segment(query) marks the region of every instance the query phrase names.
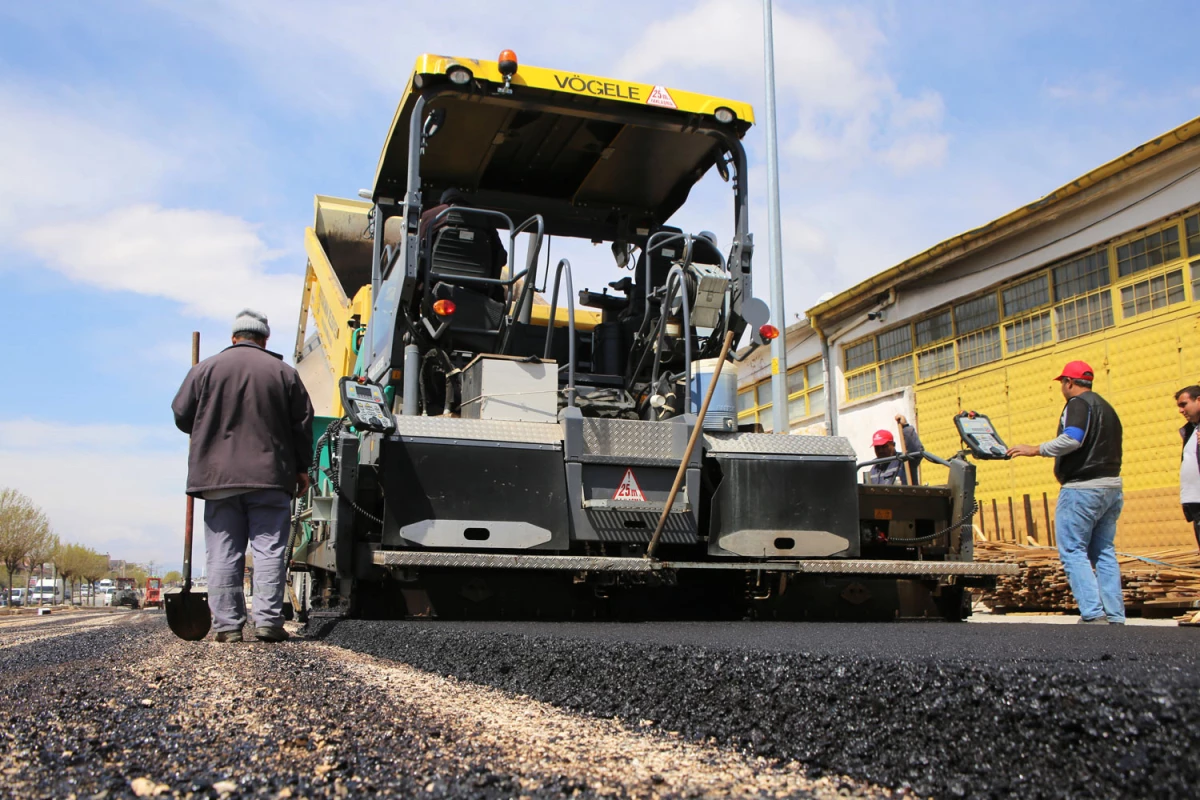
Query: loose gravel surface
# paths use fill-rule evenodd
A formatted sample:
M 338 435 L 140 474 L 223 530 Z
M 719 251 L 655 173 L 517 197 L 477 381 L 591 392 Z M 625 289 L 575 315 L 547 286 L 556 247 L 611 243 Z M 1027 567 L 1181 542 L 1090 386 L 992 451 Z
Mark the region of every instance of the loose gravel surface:
M 319 632 L 326 643 L 540 700 L 559 708 L 638 725 L 781 762 L 802 764 L 809 776 L 842 775 L 924 795 L 986 797 L 1194 797 L 1200 777 L 1200 632 L 1182 628 L 1053 625 L 684 623 L 610 624 L 373 622 L 342 621 Z
M 65 621 L 47 618 L 0 626 L 0 689 L 9 715 L 0 733 L 0 797 L 146 797 L 352 797 L 370 795 L 402 797 L 788 797 L 895 796 L 907 794 L 832 775 L 810 776 L 795 762 L 746 753 L 665 728 L 652 720 L 600 719 L 514 693 L 430 672 L 358 649 L 300 637 L 281 644 L 182 643 L 169 633 L 160 612 L 124 612 Z M 373 629 L 383 641 L 419 630 L 403 625 Z M 345 623 L 347 631 L 368 632 L 358 623 Z M 584 671 L 590 664 L 563 665 Z M 474 634 L 447 630 L 454 637 Z

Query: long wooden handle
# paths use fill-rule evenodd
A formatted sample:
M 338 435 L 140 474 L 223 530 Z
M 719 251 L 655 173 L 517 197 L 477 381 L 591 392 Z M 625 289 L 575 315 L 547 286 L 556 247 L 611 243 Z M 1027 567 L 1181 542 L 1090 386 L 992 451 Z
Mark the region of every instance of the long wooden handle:
M 186 509 L 183 566 L 182 572 L 184 592 L 190 591 L 192 584 L 192 558 L 194 523 L 194 499 L 190 494 L 186 496 Z M 199 362 L 199 346 L 200 334 L 196 330 L 192 335 L 191 363 L 193 367 Z
M 919 470 L 919 463 L 907 462 L 902 463 L 901 469 L 907 472 L 908 477 L 913 485 L 918 484 Z M 904 429 L 906 426 L 897 420 L 896 425 L 900 441 L 900 451 L 906 456 L 909 452 Z
M 714 372 L 699 411 L 698 417 L 686 447 L 684 455 L 661 514 L 646 551 L 646 558 L 652 558 L 657 547 L 676 496 L 684 479 L 690 459 L 703 428 L 703 422 L 733 341 L 734 334 L 730 330 L 726 335 Z M 690 375 L 686 377 L 690 381 Z

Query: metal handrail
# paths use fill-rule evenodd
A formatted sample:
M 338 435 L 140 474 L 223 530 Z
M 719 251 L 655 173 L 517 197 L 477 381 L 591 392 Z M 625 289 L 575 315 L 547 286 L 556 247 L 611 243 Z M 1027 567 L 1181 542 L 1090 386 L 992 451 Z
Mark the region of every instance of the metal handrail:
M 680 239 L 685 240 L 685 247 L 687 247 L 687 241 L 691 235 L 683 233 L 675 233 L 667 231 L 658 231 L 649 237 L 643 253 L 645 261 L 645 285 L 644 318 L 649 318 L 650 300 L 652 285 L 651 252 L 655 246 L 663 246 Z M 656 242 L 657 237 L 665 237 L 662 241 Z
M 467 206 L 461 206 L 449 205 L 430 220 L 428 228 L 432 229 L 435 224 L 451 213 L 461 213 L 465 212 L 468 216 L 473 215 L 499 217 L 507 223 L 505 228 L 511 231 L 513 227 L 512 219 L 502 212 L 490 209 L 484 209 Z
M 664 246 L 679 240 L 684 240 L 684 254 L 678 261 L 677 267 L 685 268 L 692 263 L 692 244 L 698 237 L 690 234 L 659 231 L 649 237 L 643 253 L 645 261 L 645 294 L 642 324 L 637 334 L 638 337 L 644 336 L 649 326 L 652 276 L 650 262 L 651 252 L 654 247 Z M 730 284 L 725 293 L 721 335 L 728 331 L 731 311 L 732 277 L 729 272 L 728 261 L 715 244 L 711 246 L 717 254 L 722 271 L 731 276 Z M 639 358 L 633 372 L 627 372 L 628 381 L 632 381 L 641 370 L 644 364 L 645 358 L 643 350 L 643 356 Z
M 501 286 L 508 287 L 525 276 L 524 271 L 509 279 L 500 279 L 466 275 L 457 275 L 435 272 L 431 270 L 428 274 L 428 278 L 459 284 L 475 284 L 491 286 Z
M 481 209 L 465 206 L 448 206 L 430 220 L 424 235 L 428 237 L 428 278 L 441 280 L 447 282 L 509 287 L 525 276 L 527 270 L 515 275 L 511 275 L 509 279 L 500 279 L 458 275 L 449 275 L 434 271 L 432 261 L 433 239 L 436 223 L 453 213 L 481 216 L 497 217 L 506 223 L 505 228 L 510 231 L 510 252 L 515 235 L 513 223 L 510 217 L 502 212 L 489 209 Z
M 536 222 L 537 228 L 534 243 L 527 252 L 525 268 L 521 275 L 528 276 L 517 303 L 511 307 L 508 315 L 510 323 L 514 321 L 528 323 L 528 318 L 521 319 L 526 301 L 532 299 L 532 289 L 536 285 L 537 269 L 537 261 L 544 236 L 545 227 L 544 218 L 539 214 L 529 218 L 510 232 L 510 262 L 515 251 L 516 237 L 532 224 Z
M 666 291 L 661 309 L 659 330 L 651 379 L 652 390 L 657 390 L 660 363 L 665 334 L 668 311 L 673 297 L 672 288 L 679 290 L 683 312 L 683 336 L 685 347 L 685 383 L 684 414 L 690 410 L 690 385 L 692 361 L 691 342 L 690 307 L 683 268 L 676 264 L 667 274 Z
M 569 340 L 568 349 L 568 378 L 567 401 L 569 407 L 575 407 L 576 336 L 574 294 L 571 267 L 568 259 L 564 258 L 557 263 L 551 299 L 550 314 L 547 329 L 544 358 L 550 359 L 555 328 L 558 295 L 561 277 L 565 269 L 567 289 L 568 321 Z
M 952 465 L 947 460 L 923 450 L 898 453 L 894 455 L 870 460 L 856 464 L 856 471 L 880 464 L 898 461 L 903 462 L 927 460 L 935 464 L 948 467 Z

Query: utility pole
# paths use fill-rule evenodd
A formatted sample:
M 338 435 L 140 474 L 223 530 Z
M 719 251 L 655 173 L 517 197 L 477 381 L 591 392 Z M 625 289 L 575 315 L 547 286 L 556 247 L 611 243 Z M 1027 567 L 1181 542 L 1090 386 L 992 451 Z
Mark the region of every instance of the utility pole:
M 771 279 L 771 317 L 781 334 L 771 341 L 772 401 L 773 430 L 777 433 L 786 433 L 788 429 L 786 341 L 786 321 L 784 301 L 780 212 L 773 45 L 772 6 L 771 0 L 763 0 L 764 48 L 765 70 L 767 166 L 768 170 L 768 227 Z

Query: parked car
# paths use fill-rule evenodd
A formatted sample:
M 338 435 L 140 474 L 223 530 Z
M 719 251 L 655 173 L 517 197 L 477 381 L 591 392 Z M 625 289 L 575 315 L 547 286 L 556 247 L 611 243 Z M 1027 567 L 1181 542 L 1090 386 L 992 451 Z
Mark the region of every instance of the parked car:
M 24 606 L 28 598 L 28 590 L 24 588 L 13 588 L 10 593 L 11 603 L 12 607 L 19 607 Z

